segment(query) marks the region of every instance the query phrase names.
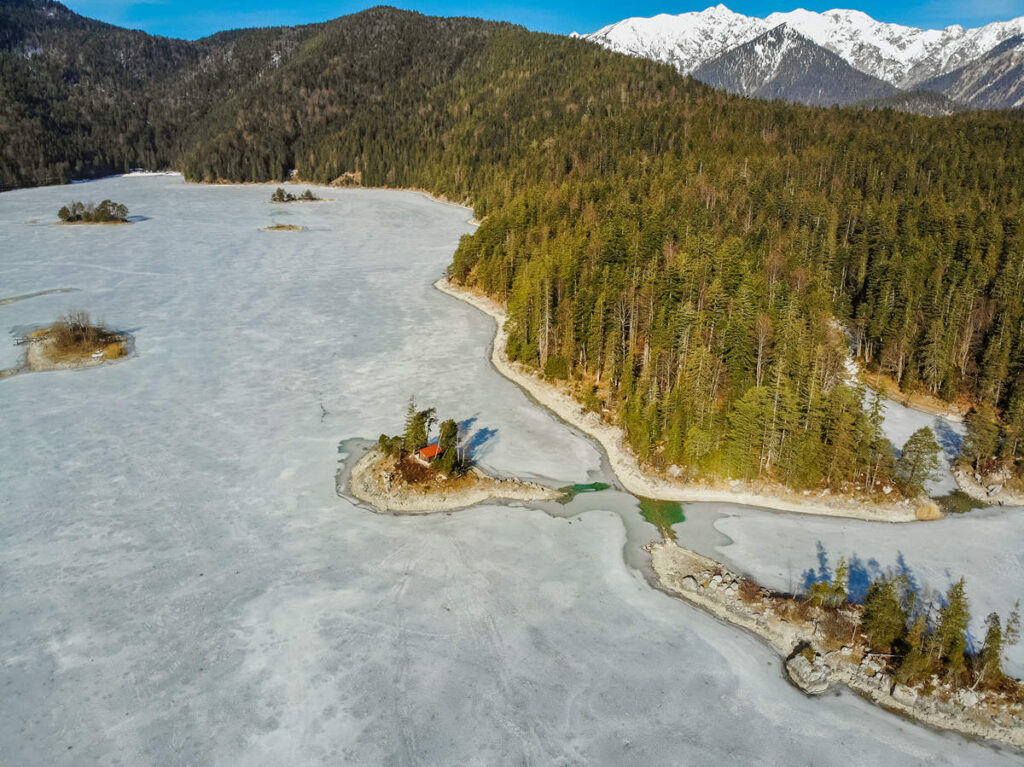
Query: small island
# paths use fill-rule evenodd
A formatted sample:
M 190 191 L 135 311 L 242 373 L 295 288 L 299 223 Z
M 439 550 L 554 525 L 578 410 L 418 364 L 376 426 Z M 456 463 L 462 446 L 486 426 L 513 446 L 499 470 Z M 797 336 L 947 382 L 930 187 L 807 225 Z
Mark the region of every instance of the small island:
M 275 223 L 273 225 L 261 228 L 261 231 L 274 232 L 291 232 L 302 231 L 303 227 L 297 225 L 287 224 L 279 224 Z
M 534 483 L 491 477 L 475 466 L 469 451 L 463 444 L 458 424 L 451 418 L 440 423 L 436 439 L 430 435 L 438 421 L 435 409 L 420 409 L 410 400 L 403 434 L 392 436 L 382 434 L 374 447 L 356 463 L 351 472 L 349 489 L 355 497 L 383 511 L 406 513 L 425 513 L 458 509 L 489 500 L 545 501 L 560 499 L 561 492 Z
M 126 357 L 130 350 L 130 336 L 109 329 L 92 321 L 88 313 L 83 311 L 70 311 L 48 327 L 35 330 L 22 340 L 28 347 L 24 368 L 33 371 L 43 371 L 97 366 Z
M 311 190 L 307 188 L 302 194 L 297 196 L 288 192 L 283 187 L 278 187 L 271 197 L 270 202 L 275 203 L 306 202 L 311 202 L 320 201 L 323 199 L 314 195 Z
M 58 216 L 62 224 L 128 224 L 128 209 L 125 205 L 106 199 L 97 204 L 73 201 L 59 209 Z

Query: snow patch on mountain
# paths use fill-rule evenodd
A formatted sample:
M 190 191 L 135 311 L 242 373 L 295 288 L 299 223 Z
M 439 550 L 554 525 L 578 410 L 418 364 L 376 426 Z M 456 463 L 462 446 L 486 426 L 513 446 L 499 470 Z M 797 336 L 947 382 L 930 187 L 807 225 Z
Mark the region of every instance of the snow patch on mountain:
M 634 17 L 612 24 L 584 37 L 612 50 L 665 62 L 688 74 L 722 54 L 784 24 L 804 37 L 838 55 L 856 69 L 903 88 L 959 68 L 981 56 L 1002 42 L 1024 32 L 1024 17 L 971 29 L 956 25 L 940 30 L 928 30 L 877 21 L 861 11 L 838 9 L 818 13 L 800 9 L 759 18 L 736 13 L 721 4 L 700 11 L 676 15 L 662 14 L 650 18 Z

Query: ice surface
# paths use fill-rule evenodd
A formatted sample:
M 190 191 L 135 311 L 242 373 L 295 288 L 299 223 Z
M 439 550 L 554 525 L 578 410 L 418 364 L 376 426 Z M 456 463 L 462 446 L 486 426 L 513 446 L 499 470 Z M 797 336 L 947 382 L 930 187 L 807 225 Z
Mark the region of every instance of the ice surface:
M 26 374 L 0 382 L 0 654 L 0 760 L 11 765 L 598 764 L 1013 764 L 1019 757 L 900 720 L 847 693 L 809 700 L 782 679 L 778 659 L 757 640 L 651 588 L 622 558 L 626 529 L 617 515 L 597 509 L 567 520 L 524 507 L 491 507 L 422 518 L 384 517 L 354 507 L 333 494 L 338 441 L 397 429 L 408 394 L 475 424 L 483 462 L 496 471 L 584 482 L 602 465 L 595 447 L 535 405 L 488 366 L 489 319 L 430 288 L 468 225 L 468 212 L 411 193 L 319 190 L 334 202 L 270 206 L 268 186 L 189 187 L 174 177 L 127 177 L 82 185 L 0 193 L 0 298 L 61 286 L 82 290 L 0 306 L 0 329 L 43 323 L 76 306 L 136 335 L 136 358 L 92 370 Z M 129 227 L 49 227 L 58 206 L 70 198 L 120 200 L 145 219 Z M 300 233 L 258 232 L 273 219 L 308 227 Z

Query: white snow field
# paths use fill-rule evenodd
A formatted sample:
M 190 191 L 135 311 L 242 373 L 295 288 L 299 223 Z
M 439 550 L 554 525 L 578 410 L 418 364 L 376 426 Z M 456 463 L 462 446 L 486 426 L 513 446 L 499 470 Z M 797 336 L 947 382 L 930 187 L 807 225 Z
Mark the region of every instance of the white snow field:
M 653 588 L 622 560 L 626 529 L 618 514 L 597 509 L 566 519 L 525 507 L 492 506 L 428 517 L 390 517 L 354 507 L 334 494 L 338 441 L 398 430 L 409 393 L 457 418 L 474 418 L 483 461 L 494 470 L 569 483 L 600 473 L 600 457 L 593 445 L 537 407 L 486 362 L 491 320 L 430 288 L 468 226 L 468 212 L 412 193 L 321 190 L 332 202 L 271 207 L 269 186 L 188 186 L 176 177 L 132 177 L 0 194 L 0 299 L 58 287 L 80 290 L 0 305 L 0 328 L 43 325 L 68 308 L 82 308 L 136 337 L 136 357 L 103 368 L 17 375 L 0 384 L 0 762 L 12 765 L 352 765 L 1019 764 L 1021 755 L 913 725 L 846 693 L 808 699 L 782 679 L 779 660 L 758 641 Z M 106 197 L 125 203 L 141 220 L 129 227 L 49 226 L 62 202 Z M 307 226 L 298 234 L 257 231 L 273 220 Z

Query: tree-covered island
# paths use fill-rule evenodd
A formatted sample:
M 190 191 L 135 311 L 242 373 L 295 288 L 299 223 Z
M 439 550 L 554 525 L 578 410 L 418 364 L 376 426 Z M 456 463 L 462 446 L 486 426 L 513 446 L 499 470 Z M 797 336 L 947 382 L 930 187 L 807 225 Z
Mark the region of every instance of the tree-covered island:
M 295 195 L 287 191 L 282 187 L 278 187 L 271 197 L 270 202 L 275 203 L 306 202 L 319 201 L 323 199 L 314 195 L 311 190 L 307 188 L 301 195 Z
M 472 454 L 456 421 L 452 419 L 440 421 L 434 408 L 421 409 L 410 399 L 402 434 L 395 435 L 381 434 L 375 446 L 352 468 L 349 489 L 355 497 L 385 511 L 421 513 L 462 508 L 487 500 L 556 500 L 561 492 L 533 483 L 491 477 L 474 465 Z
M 63 224 L 122 224 L 129 223 L 128 218 L 129 212 L 126 205 L 105 199 L 98 204 L 89 202 L 73 201 L 59 209 L 58 217 Z

